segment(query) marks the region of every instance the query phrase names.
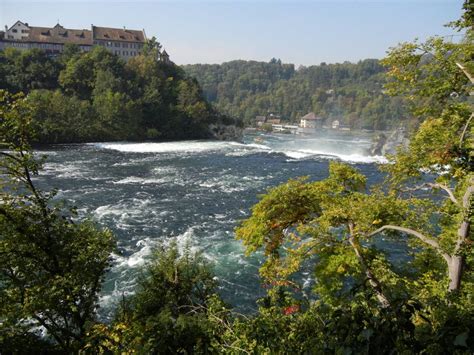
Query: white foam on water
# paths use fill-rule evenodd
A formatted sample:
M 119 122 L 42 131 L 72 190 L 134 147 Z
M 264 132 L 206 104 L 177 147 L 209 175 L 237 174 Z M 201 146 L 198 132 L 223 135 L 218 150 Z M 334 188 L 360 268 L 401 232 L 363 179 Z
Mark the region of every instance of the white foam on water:
M 109 149 L 122 152 L 143 153 L 165 153 L 186 152 L 191 153 L 218 150 L 222 150 L 231 146 L 230 142 L 216 141 L 180 141 L 176 142 L 150 143 L 95 143 L 94 146 L 104 149 Z
M 116 255 L 114 255 L 115 262 L 116 262 L 113 268 L 115 270 L 124 268 L 128 269 L 140 267 L 144 265 L 146 260 L 151 254 L 154 248 L 157 244 L 156 240 L 148 238 L 145 238 L 138 241 L 136 245 L 139 249 L 127 257 Z
M 312 154 L 307 153 L 300 151 L 282 151 L 283 154 L 290 158 L 297 160 L 303 159 L 311 156 Z
M 60 178 L 70 178 L 85 177 L 88 172 L 82 167 L 78 166 L 78 164 L 64 164 L 48 162 L 44 164 L 43 168 L 41 171 L 41 175 L 54 175 Z
M 243 156 L 262 152 L 283 154 L 292 159 L 304 159 L 315 156 L 319 156 L 329 159 L 339 159 L 343 161 L 358 163 L 386 163 L 387 159 L 382 156 L 370 156 L 358 153 L 346 154 L 340 152 L 308 149 L 275 149 L 267 145 L 254 143 L 245 144 L 236 142 L 208 141 L 183 141 L 181 142 L 147 143 L 96 143 L 95 146 L 105 149 L 117 150 L 122 152 L 145 153 L 178 153 L 182 152 L 189 153 L 198 153 L 210 151 L 217 151 L 228 150 L 226 156 Z M 350 141 L 335 139 L 322 139 L 321 142 L 327 141 L 332 142 L 350 143 Z M 358 141 L 354 144 L 360 146 L 361 141 Z
M 244 148 L 252 148 L 262 150 L 271 150 L 272 148 L 266 145 L 254 143 L 244 144 L 235 142 L 231 142 L 229 143 L 233 146 Z
M 120 225 L 123 229 L 127 229 L 126 227 L 130 225 L 129 222 L 133 221 L 136 226 L 139 221 L 142 224 L 147 225 L 149 216 L 148 213 L 150 210 L 149 206 L 153 201 L 153 199 L 145 198 L 132 198 L 130 199 L 122 200 L 116 204 L 110 204 L 101 206 L 92 211 L 92 213 L 97 220 L 101 222 L 105 219 L 111 218 L 116 226 Z
M 196 252 L 197 250 L 197 246 L 193 244 L 195 243 L 194 236 L 195 230 L 197 226 L 191 226 L 183 233 L 175 237 L 174 239 L 177 245 L 178 249 L 181 253 L 183 252 L 185 248 L 190 248 L 191 251 Z
M 113 184 L 139 184 L 143 185 L 150 184 L 162 184 L 166 183 L 170 181 L 169 179 L 153 178 L 144 178 L 132 176 L 125 178 L 118 181 L 114 181 Z
M 249 176 L 241 177 L 231 174 L 223 174 L 201 181 L 197 182 L 199 186 L 205 188 L 213 190 L 218 190 L 222 191 L 226 193 L 230 193 L 248 190 L 249 188 L 257 186 L 262 184 L 266 177 L 254 176 Z
M 61 164 L 62 163 L 46 162 L 40 172 L 40 175 L 45 175 L 49 176 L 53 175 L 58 178 L 71 179 L 84 179 L 97 181 L 111 179 L 111 177 L 105 176 L 96 176 L 97 173 L 86 166 L 87 161 L 82 161 L 76 160 L 73 164 L 72 162 Z
M 346 162 L 361 163 L 387 163 L 387 159 L 382 156 L 369 156 L 361 154 L 344 154 L 332 152 L 316 150 L 306 149 L 291 151 L 274 151 L 280 153 L 281 153 L 292 159 L 298 160 L 302 159 L 306 159 L 310 157 L 321 157 L 327 159 L 338 159 Z
M 123 215 L 124 211 L 125 210 L 121 207 L 117 207 L 112 205 L 105 205 L 103 206 L 97 207 L 93 213 L 96 217 L 100 220 L 106 216 L 110 215 L 119 216 Z

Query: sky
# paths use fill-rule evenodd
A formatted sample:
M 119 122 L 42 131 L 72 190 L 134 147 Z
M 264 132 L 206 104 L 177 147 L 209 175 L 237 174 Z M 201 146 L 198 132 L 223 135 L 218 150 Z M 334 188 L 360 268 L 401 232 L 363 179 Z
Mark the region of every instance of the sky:
M 445 23 L 458 19 L 461 13 L 462 0 L 325 0 L 173 0 L 98 1 L 90 0 L 77 1 L 0 0 L 0 24 L 11 26 L 17 19 L 38 26 L 52 27 L 58 22 L 66 28 L 90 28 L 91 24 L 108 27 L 125 27 L 131 29 L 144 29 L 148 37 L 156 36 L 176 64 L 219 63 L 237 59 L 267 61 L 274 57 L 279 58 L 284 62 L 299 65 L 314 65 L 322 62 L 331 63 L 347 61 L 355 62 L 367 58 L 382 58 L 388 49 L 400 42 L 411 41 L 416 38 L 422 40 L 432 35 L 446 35 L 457 34 L 452 29 L 444 27 Z

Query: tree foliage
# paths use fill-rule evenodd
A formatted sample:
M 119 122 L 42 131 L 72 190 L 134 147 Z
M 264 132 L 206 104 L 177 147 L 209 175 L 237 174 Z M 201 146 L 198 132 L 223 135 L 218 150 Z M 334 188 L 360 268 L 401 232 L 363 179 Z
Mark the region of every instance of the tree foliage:
M 334 119 L 353 128 L 384 129 L 396 127 L 411 116 L 403 107 L 401 98 L 385 96 L 383 89 L 385 81 L 385 69 L 378 60 L 368 59 L 355 63 L 327 64 L 323 63 L 317 66 L 301 67 L 295 71 L 294 64 L 282 64 L 280 60 L 272 59 L 269 63 L 250 61 L 233 61 L 217 65 L 204 65 L 200 64 L 183 66 L 186 72 L 197 79 L 202 86 L 205 97 L 221 111 L 244 120 L 251 125 L 256 115 L 262 115 L 271 112 L 279 114 L 286 120 L 295 122 L 308 112 L 314 111 L 327 119 L 329 124 Z
M 217 285 L 209 266 L 203 258 L 186 249 L 181 255 L 175 243 L 164 248 L 157 249 L 152 259 L 146 267 L 138 283 L 135 294 L 123 300 L 117 312 L 115 321 L 109 326 L 97 324 L 89 333 L 85 350 L 97 351 L 99 349 L 111 350 L 115 352 L 130 353 L 134 352 L 167 354 L 172 353 L 207 353 L 216 351 L 213 344 L 216 340 L 216 336 L 219 332 L 218 328 L 209 318 L 212 308 L 223 304 L 215 293 Z
M 143 54 L 133 58 L 126 63 L 120 58 L 100 46 L 82 54 L 75 46 L 67 46 L 62 54 L 57 58 L 48 57 L 45 52 L 39 50 L 23 51 L 8 49 L 0 53 L 0 88 L 13 93 L 23 92 L 28 95 L 33 110 L 32 117 L 37 133 L 35 141 L 41 143 L 62 143 L 113 140 L 174 139 L 207 138 L 213 137 L 209 125 L 239 125 L 239 122 L 218 113 L 206 102 L 196 81 L 187 77 L 182 70 L 171 62 L 165 63 L 157 60 L 160 47 L 158 42 L 149 41 Z
M 428 39 L 425 43 L 403 43 L 391 49 L 382 63 L 388 67 L 387 93 L 404 97 L 413 115 L 422 123 L 406 148 L 401 147 L 396 155 L 389 157 L 389 163 L 381 167 L 386 176 L 385 185 L 367 187 L 365 177 L 352 167 L 337 163 L 330 163 L 328 178 L 322 181 L 294 180 L 270 190 L 252 210 L 252 215 L 236 230 L 237 238 L 242 239 L 248 253 L 263 249 L 265 260 L 260 273 L 278 287 L 291 286 L 298 293 L 297 275 L 304 267 L 313 266 L 316 284 L 313 290 L 318 301 L 309 307 L 306 316 L 312 309 L 325 310 L 336 316 L 336 322 L 340 328 L 333 336 L 350 335 L 352 347 L 365 344 L 365 352 L 403 352 L 410 348 L 435 353 L 450 351 L 469 352 L 474 346 L 472 317 L 474 306 L 471 291 L 474 286 L 472 242 L 473 196 L 474 192 L 473 155 L 474 141 L 472 121 L 473 102 L 471 96 L 473 82 L 472 61 L 474 54 L 471 24 L 466 30 L 465 40 L 458 43 L 447 42 L 441 38 Z M 406 255 L 393 258 L 387 245 L 390 241 L 404 248 Z M 382 344 L 367 342 L 357 343 L 368 335 L 385 340 Z M 367 327 L 357 329 L 353 322 L 359 317 Z M 363 314 L 374 314 L 373 324 Z M 350 345 L 341 340 L 339 351 Z M 344 334 L 346 326 L 353 328 Z M 345 317 L 339 312 L 345 309 Z
M 105 272 L 110 264 L 109 256 L 115 244 L 110 231 L 100 230 L 91 222 L 75 222 L 75 211 L 54 200 L 55 193 L 41 191 L 33 181 L 41 166 L 41 161 L 33 152 L 29 143 L 33 135 L 31 111 L 28 100 L 19 94 L 13 96 L 0 91 L 0 197 L 0 341 L 2 352 L 31 351 L 41 344 L 50 351 L 59 350 L 66 352 L 77 350 L 90 323 L 94 321 L 98 295 Z M 46 332 L 46 336 L 38 338 L 41 329 Z M 24 349 L 21 339 L 25 339 Z
M 455 44 L 436 37 L 423 43 L 403 43 L 391 49 L 383 63 L 388 67 L 387 92 L 402 97 L 420 124 L 407 147 L 403 147 L 380 168 L 387 178 L 382 185 L 368 186 L 366 177 L 353 166 L 331 161 L 327 178 L 318 182 L 302 177 L 270 189 L 252 209 L 252 214 L 235 231 L 249 253 L 262 252 L 261 277 L 268 290 L 255 315 L 239 315 L 228 308 L 216 294 L 217 283 L 204 259 L 186 249 L 181 254 L 175 244 L 159 249 L 144 270 L 135 293 L 123 299 L 111 324 L 96 322 L 97 295 L 114 244 L 110 232 L 98 230 L 91 222 L 76 222 L 75 212 L 54 200 L 54 192 L 43 192 L 33 183 L 42 163 L 29 146 L 36 131 L 54 141 L 62 134 L 55 121 L 70 112 L 65 124 L 85 135 L 120 134 L 120 125 L 127 125 L 129 115 L 141 115 L 149 136 L 165 135 L 190 118 L 200 128 L 213 120 L 195 81 L 184 77 L 175 66 L 162 66 L 149 56 L 139 56 L 125 65 L 102 50 L 83 55 L 70 48 L 59 63 L 78 75 L 84 59 L 93 69 L 93 81 L 78 81 L 66 71 L 59 74 L 64 87 L 55 91 L 46 90 L 47 80 L 33 67 L 27 70 L 42 90 L 29 89 L 30 80 L 9 79 L 1 69 L 0 76 L 11 90 L 32 90 L 27 97 L 0 91 L 0 348 L 3 353 L 37 352 L 130 353 L 336 353 L 391 354 L 395 353 L 468 354 L 474 351 L 473 242 L 472 230 L 474 182 L 473 163 L 472 88 L 473 82 L 472 5 L 466 0 L 464 16 L 453 24 L 466 32 L 465 40 Z M 300 284 L 300 274 L 311 269 L 316 282 L 309 293 Z M 270 78 L 295 74 L 274 58 Z M 75 123 L 75 118 L 93 112 L 100 118 L 84 122 L 95 126 L 92 132 Z M 7 52 L 1 59 L 4 65 L 6 56 L 19 56 L 19 52 Z M 249 82 L 257 93 L 259 82 Z

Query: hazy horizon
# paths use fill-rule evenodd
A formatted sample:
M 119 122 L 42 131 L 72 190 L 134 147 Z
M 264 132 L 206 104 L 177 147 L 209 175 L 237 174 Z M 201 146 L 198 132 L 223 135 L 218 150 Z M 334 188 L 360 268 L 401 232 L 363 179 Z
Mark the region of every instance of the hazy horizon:
M 421 0 L 387 1 L 274 1 L 200 1 L 196 0 L 116 2 L 106 1 L 26 1 L 14 2 L 3 0 L 0 4 L 0 21 L 2 26 L 11 26 L 17 19 L 35 26 L 53 27 L 58 22 L 67 28 L 90 28 L 91 24 L 108 27 L 126 27 L 132 29 L 144 29 L 148 37 L 156 36 L 170 55 L 172 60 L 178 64 L 218 64 L 234 60 L 251 60 L 268 62 L 272 58 L 279 58 L 285 63 L 308 66 L 329 63 L 355 62 L 370 58 L 381 59 L 389 48 L 402 41 L 411 41 L 416 37 L 422 40 L 434 34 L 445 36 L 457 33 L 443 25 L 460 17 L 462 1 L 425 1 Z

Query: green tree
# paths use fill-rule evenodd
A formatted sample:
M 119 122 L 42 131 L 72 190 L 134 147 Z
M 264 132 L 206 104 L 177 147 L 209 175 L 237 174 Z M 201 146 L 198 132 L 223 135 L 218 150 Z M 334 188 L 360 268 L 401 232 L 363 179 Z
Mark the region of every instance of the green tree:
M 7 89 L 13 92 L 22 92 L 26 93 L 34 89 L 50 89 L 55 87 L 60 69 L 60 64 L 56 61 L 48 56 L 44 51 L 38 49 L 34 49 L 27 51 L 20 51 L 10 48 L 8 48 L 0 54 L 5 66 L 6 66 L 4 80 L 0 82 L 0 88 Z
M 208 353 L 213 351 L 215 336 L 218 332 L 217 325 L 208 319 L 213 307 L 222 303 L 215 294 L 217 285 L 209 266 L 201 256 L 191 253 L 187 248 L 181 255 L 175 243 L 167 247 L 158 249 L 140 277 L 135 294 L 123 300 L 116 314 L 115 322 L 109 327 L 99 324 L 90 332 L 88 343 L 84 348 L 95 351 L 100 348 L 110 351 L 119 352 L 157 353 L 161 354 L 178 353 Z
M 105 272 L 110 264 L 110 254 L 114 247 L 114 239 L 108 230 L 99 230 L 91 221 L 76 222 L 74 208 L 69 209 L 54 199 L 55 192 L 42 192 L 35 184 L 33 180 L 38 173 L 42 163 L 33 152 L 30 145 L 33 133 L 30 102 L 21 95 L 12 96 L 0 90 L 0 144 L 2 151 L 0 155 L 0 304 L 0 344 L 3 351 L 15 353 L 25 351 L 19 340 L 23 337 L 34 337 L 39 328 L 43 328 L 52 347 L 65 352 L 72 352 L 78 349 L 90 323 L 94 321 L 98 295 Z
M 158 42 L 155 36 L 151 37 L 153 38 L 147 40 L 143 47 L 142 52 L 143 56 L 148 56 L 156 60 L 158 59 L 161 52 L 162 45 Z
M 405 43 L 391 50 L 383 63 L 389 67 L 388 92 L 405 98 L 421 124 L 406 148 L 401 148 L 382 169 L 387 175 L 385 185 L 366 188 L 364 176 L 351 167 L 337 163 L 330 163 L 328 178 L 322 181 L 293 180 L 269 191 L 252 210 L 252 214 L 236 231 L 237 238 L 242 239 L 248 253 L 263 249 L 266 258 L 260 273 L 274 285 L 298 287 L 296 274 L 312 261 L 316 277 L 315 296 L 333 312 L 339 308 L 347 312 L 347 318 L 340 313 L 334 322 L 344 329 L 344 320 L 370 322 L 364 318 L 372 314 L 389 328 L 369 326 L 378 338 L 391 333 L 390 346 L 399 351 L 406 348 L 394 340 L 398 331 L 408 331 L 403 338 L 421 350 L 431 353 L 441 353 L 453 348 L 464 354 L 474 345 L 471 338 L 474 304 L 470 292 L 474 285 L 471 223 L 473 216 L 474 177 L 472 167 L 473 152 L 472 101 L 469 96 L 472 86 L 472 61 L 474 52 L 471 24 L 466 30 L 466 40 L 456 43 L 446 42 L 439 38 L 430 39 L 423 44 Z M 382 233 L 385 241 L 405 245 L 405 256 L 394 260 L 380 239 Z M 357 316 L 355 310 L 362 310 L 364 314 Z
M 248 125 L 252 124 L 255 116 L 273 112 L 281 114 L 284 120 L 295 121 L 308 112 L 314 111 L 330 119 L 342 120 L 352 114 L 352 122 L 342 122 L 358 128 L 383 129 L 396 127 L 409 115 L 404 106 L 396 105 L 401 99 L 385 96 L 382 85 L 387 81 L 383 74 L 386 70 L 378 60 L 368 59 L 356 63 L 324 64 L 298 68 L 296 71 L 293 64 L 282 64 L 280 60 L 273 59 L 268 63 L 249 61 L 233 61 L 217 65 L 187 65 L 183 67 L 189 75 L 196 78 L 202 87 L 204 96 L 222 112 L 245 120 Z
M 470 232 L 472 220 L 472 195 L 474 194 L 473 153 L 474 144 L 472 119 L 474 115 L 472 99 L 469 98 L 474 83 L 472 59 L 474 58 L 474 48 L 472 24 L 469 25 L 462 43 L 449 43 L 440 38 L 432 38 L 421 44 L 416 43 L 404 43 L 392 49 L 384 62 L 390 69 L 388 74 L 392 80 L 387 86 L 391 94 L 406 96 L 414 113 L 423 121 L 407 149 L 402 149 L 391 160 L 393 164 L 389 164 L 386 169 L 390 174 L 392 187 L 401 193 L 424 188 L 443 192 L 446 200 L 435 213 L 439 218 L 440 230 L 436 233 L 420 230 L 416 224 L 408 225 L 404 228 L 388 225 L 383 226 L 377 231 L 394 230 L 414 236 L 429 244 L 446 262 L 449 279 L 449 290 L 455 291 L 460 289 L 463 272 L 466 268 L 466 257 L 470 256 Z M 427 172 L 435 175 L 435 181 L 412 186 L 425 177 Z

